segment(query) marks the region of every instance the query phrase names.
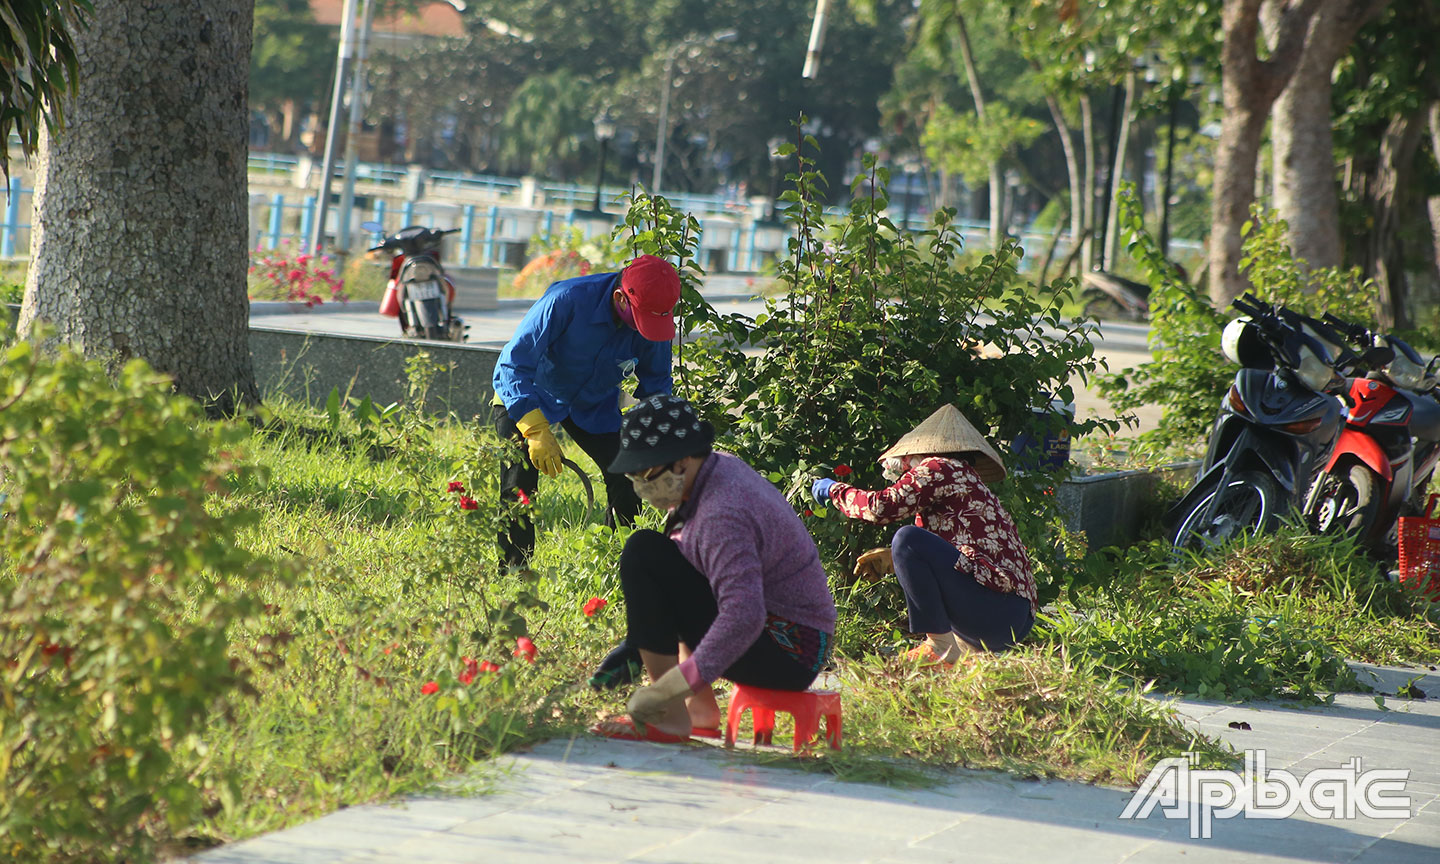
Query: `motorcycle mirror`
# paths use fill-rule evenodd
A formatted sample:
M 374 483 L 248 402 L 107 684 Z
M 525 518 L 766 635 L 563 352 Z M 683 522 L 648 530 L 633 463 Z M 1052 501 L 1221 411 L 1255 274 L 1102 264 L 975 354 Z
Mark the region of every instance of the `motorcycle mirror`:
M 384 228 L 381 223 L 374 221 L 366 221 L 361 223 L 361 228 L 369 232 L 376 233 L 384 233 Z
M 1364 351 L 1362 355 L 1362 362 L 1366 365 L 1372 368 L 1378 368 L 1384 366 L 1394 360 L 1395 356 L 1395 351 L 1391 348 L 1387 346 L 1375 346 Z

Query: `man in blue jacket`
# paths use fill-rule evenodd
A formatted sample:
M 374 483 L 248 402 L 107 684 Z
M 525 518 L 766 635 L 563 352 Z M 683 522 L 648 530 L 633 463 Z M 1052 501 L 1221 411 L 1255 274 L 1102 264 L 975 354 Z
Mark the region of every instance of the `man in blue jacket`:
M 620 271 L 578 277 L 553 283 L 529 311 L 501 353 L 494 372 L 492 418 L 498 435 L 524 447 L 529 459 L 501 460 L 500 501 L 510 503 L 534 493 L 540 472 L 552 477 L 560 474 L 562 454 L 551 427 L 559 423 L 601 470 L 607 494 L 607 525 L 630 524 L 642 506 L 629 479 L 607 471 L 619 450 L 619 383 L 631 373 L 637 377 L 636 397 L 672 393 L 671 341 L 677 333 L 672 312 L 680 296 L 680 277 L 672 263 L 652 255 L 641 255 Z M 503 565 L 523 566 L 534 549 L 534 523 L 524 514 L 504 530 L 498 540 Z

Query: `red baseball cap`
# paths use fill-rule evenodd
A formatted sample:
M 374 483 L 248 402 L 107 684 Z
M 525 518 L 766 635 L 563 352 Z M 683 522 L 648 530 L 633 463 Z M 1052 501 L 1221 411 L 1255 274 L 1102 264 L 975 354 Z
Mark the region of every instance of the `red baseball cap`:
M 665 342 L 673 340 L 676 332 L 673 310 L 680 297 L 680 279 L 676 268 L 669 262 L 656 256 L 646 254 L 636 258 L 623 269 L 619 286 L 633 309 L 636 328 L 642 337 L 650 341 Z

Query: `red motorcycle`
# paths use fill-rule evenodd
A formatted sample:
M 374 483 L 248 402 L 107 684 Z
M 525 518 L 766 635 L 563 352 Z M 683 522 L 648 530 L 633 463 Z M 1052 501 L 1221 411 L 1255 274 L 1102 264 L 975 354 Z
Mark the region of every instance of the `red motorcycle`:
M 1413 348 L 1398 338 L 1376 334 L 1328 315 L 1325 320 L 1357 342 L 1391 348 L 1395 354 L 1388 364 L 1347 381 L 1345 425 L 1323 469 L 1308 493 L 1304 511 L 1311 528 L 1318 533 L 1351 533 L 1373 552 L 1389 558 L 1395 555 L 1397 518 L 1422 512 L 1425 492 L 1440 460 L 1440 408 L 1436 388 L 1440 380 L 1440 356 L 1426 363 Z
M 456 291 L 453 283 L 445 273 L 440 260 L 441 241 L 445 235 L 455 233 L 460 229 L 436 230 L 420 226 L 409 226 L 385 238 L 383 242 L 369 249 L 369 253 L 387 252 L 391 254 L 390 276 L 379 310 L 380 314 L 398 318 L 403 334 L 409 337 L 464 342 L 465 326 L 461 319 L 453 314 L 453 304 Z M 384 235 L 383 226 L 375 222 L 365 222 L 361 228 Z

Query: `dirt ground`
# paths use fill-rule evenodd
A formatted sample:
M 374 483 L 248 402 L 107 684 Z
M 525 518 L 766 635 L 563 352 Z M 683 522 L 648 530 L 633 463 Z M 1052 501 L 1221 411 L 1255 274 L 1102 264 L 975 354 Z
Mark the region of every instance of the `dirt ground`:
M 1076 420 L 1096 418 L 1111 418 L 1117 415 L 1108 402 L 1099 396 L 1092 384 L 1088 389 L 1077 376 L 1070 383 L 1076 392 Z M 1111 373 L 1149 361 L 1151 357 L 1147 351 L 1105 349 L 1104 354 Z M 1135 412 L 1139 427 L 1123 427 L 1117 434 L 1117 438 L 1127 438 L 1158 427 L 1161 412 L 1159 406 L 1146 406 Z

